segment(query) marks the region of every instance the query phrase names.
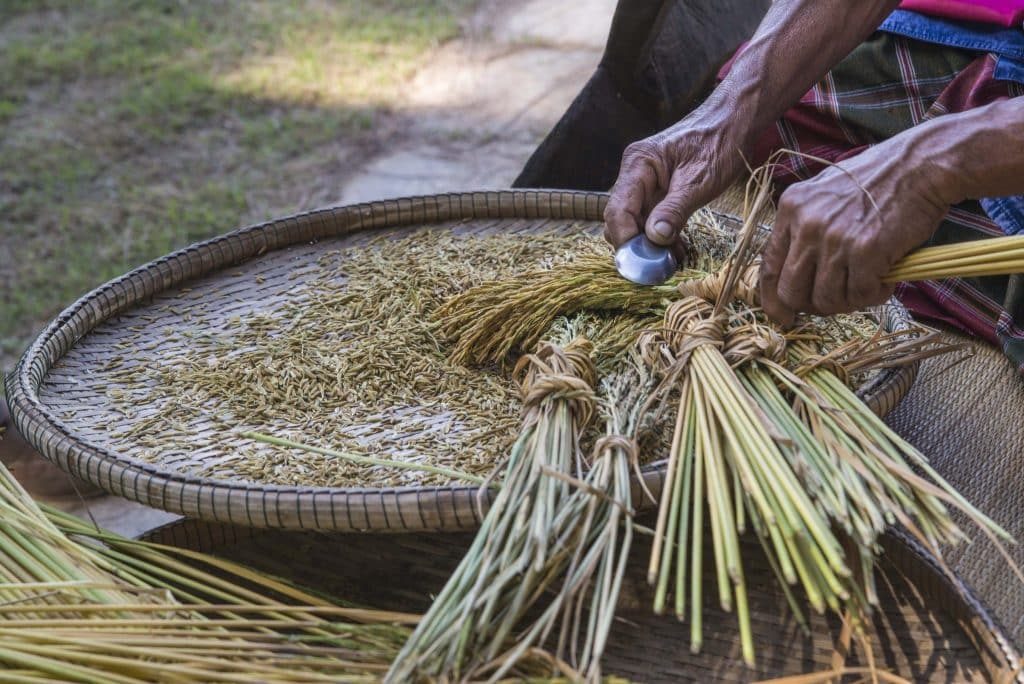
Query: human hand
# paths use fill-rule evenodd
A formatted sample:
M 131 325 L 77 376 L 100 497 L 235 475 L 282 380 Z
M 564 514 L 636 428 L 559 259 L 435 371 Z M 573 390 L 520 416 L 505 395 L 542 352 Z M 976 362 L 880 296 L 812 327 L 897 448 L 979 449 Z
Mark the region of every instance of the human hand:
M 612 190 L 605 212 L 605 238 L 616 248 L 642 231 L 656 244 L 672 246 L 680 260 L 684 257 L 684 242 L 680 236 L 690 215 L 699 208 L 719 195 L 738 177 L 744 167 L 739 136 L 733 133 L 733 126 L 729 126 L 731 107 L 708 105 L 697 110 L 674 126 L 646 139 L 631 144 L 625 151 L 618 178 Z
M 763 256 L 760 285 L 761 302 L 766 314 L 781 325 L 791 324 L 797 311 L 827 315 L 847 312 L 883 303 L 893 294 L 894 286 L 883 281 L 895 262 L 930 238 L 952 203 L 941 179 L 941 165 L 934 166 L 921 159 L 913 144 L 913 136 L 900 135 L 825 170 L 812 179 L 790 186 L 780 198 L 775 225 Z

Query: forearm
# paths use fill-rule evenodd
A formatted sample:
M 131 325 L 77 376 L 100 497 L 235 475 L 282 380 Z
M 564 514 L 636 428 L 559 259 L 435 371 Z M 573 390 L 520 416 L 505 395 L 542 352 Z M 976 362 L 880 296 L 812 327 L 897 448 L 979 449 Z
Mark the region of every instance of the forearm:
M 1024 96 L 997 102 L 964 112 L 942 116 L 910 129 L 903 146 L 908 164 L 914 172 L 925 172 L 934 178 L 935 188 L 943 200 L 951 204 L 965 200 L 1020 194 L 1024 193 Z
M 728 112 L 735 144 L 745 151 L 754 138 L 774 122 L 837 63 L 873 32 L 897 4 L 895 0 L 775 0 L 747 47 L 736 59 L 729 73 L 709 99 L 707 106 Z

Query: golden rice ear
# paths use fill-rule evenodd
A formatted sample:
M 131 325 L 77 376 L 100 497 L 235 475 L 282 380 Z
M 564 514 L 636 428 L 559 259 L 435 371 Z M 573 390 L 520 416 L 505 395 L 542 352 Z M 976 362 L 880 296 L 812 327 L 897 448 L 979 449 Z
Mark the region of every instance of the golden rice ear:
M 674 278 L 664 285 L 651 287 L 638 286 L 622 278 L 607 255 L 585 254 L 555 269 L 537 270 L 513 277 L 481 284 L 449 299 L 436 312 L 439 335 L 453 346 L 449 359 L 460 365 L 478 366 L 504 362 L 511 353 L 532 349 L 557 318 L 583 311 L 630 312 L 642 318 L 644 313 L 659 307 L 664 299 L 672 296 L 679 277 Z

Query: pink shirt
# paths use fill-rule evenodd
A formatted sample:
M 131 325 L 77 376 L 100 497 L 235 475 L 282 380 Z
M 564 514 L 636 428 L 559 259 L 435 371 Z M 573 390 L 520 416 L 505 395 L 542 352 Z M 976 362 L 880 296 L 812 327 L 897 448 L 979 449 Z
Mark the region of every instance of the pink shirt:
M 903 0 L 900 5 L 901 9 L 909 10 L 932 16 L 993 24 L 1006 27 L 1016 27 L 1024 29 L 1024 0 Z

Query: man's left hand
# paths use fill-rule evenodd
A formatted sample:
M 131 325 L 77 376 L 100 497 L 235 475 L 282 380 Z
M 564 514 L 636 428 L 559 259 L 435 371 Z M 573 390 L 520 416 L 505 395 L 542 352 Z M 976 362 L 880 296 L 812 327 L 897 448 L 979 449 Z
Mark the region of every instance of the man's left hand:
M 882 281 L 897 261 L 927 240 L 933 233 L 950 206 L 938 180 L 939 170 L 931 171 L 926 161 L 917 165 L 912 136 L 898 136 L 824 170 L 814 178 L 791 186 L 780 197 L 775 225 L 763 258 L 760 287 L 762 306 L 769 317 L 785 326 L 791 324 L 797 312 L 832 314 L 847 312 L 882 303 L 893 293 L 893 286 Z

